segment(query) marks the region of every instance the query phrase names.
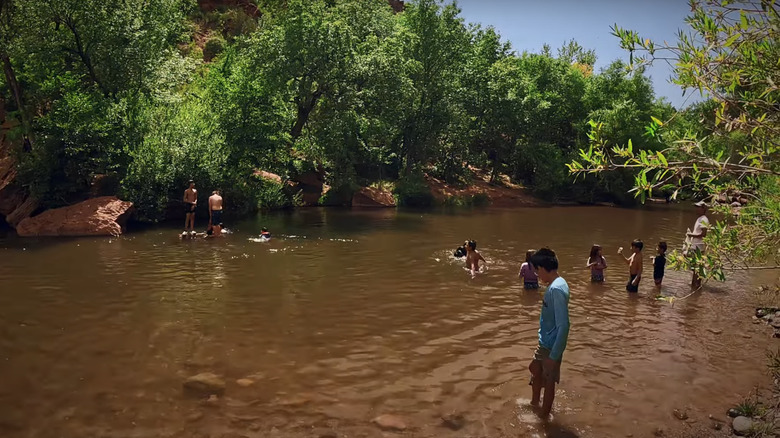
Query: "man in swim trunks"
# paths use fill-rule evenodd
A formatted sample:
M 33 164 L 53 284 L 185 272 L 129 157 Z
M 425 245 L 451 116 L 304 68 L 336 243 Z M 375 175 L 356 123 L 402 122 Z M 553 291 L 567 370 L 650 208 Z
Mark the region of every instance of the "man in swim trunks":
M 210 223 L 213 228 L 213 232 L 214 236 L 220 236 L 222 233 L 222 221 L 223 199 L 220 195 L 219 191 L 215 190 L 209 198 L 209 207 Z
M 197 191 L 195 188 L 195 182 L 191 179 L 188 183 L 188 188 L 185 190 L 183 199 L 185 216 L 185 232 L 189 231 L 194 233 L 194 220 L 195 210 L 197 203 Z

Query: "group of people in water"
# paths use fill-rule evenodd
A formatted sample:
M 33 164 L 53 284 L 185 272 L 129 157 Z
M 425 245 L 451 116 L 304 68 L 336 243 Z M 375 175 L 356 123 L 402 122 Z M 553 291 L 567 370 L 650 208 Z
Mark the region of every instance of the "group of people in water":
M 184 194 L 183 198 L 185 218 L 185 228 L 180 237 L 183 238 L 199 238 L 220 237 L 231 232 L 224 227 L 222 216 L 224 205 L 224 201 L 220 190 L 214 190 L 208 200 L 209 223 L 206 231 L 201 233 L 195 231 L 195 211 L 197 206 L 198 194 L 194 180 L 190 180 Z M 265 240 L 271 240 L 271 234 L 265 226 L 261 231 L 260 239 Z
M 184 192 L 183 198 L 185 218 L 185 229 L 181 236 L 200 237 L 204 237 L 221 236 L 223 231 L 222 212 L 223 214 L 223 199 L 219 190 L 214 190 L 208 200 L 208 204 L 209 220 L 207 229 L 205 233 L 197 233 L 195 230 L 195 212 L 198 200 L 198 193 L 193 179 L 188 182 L 188 187 Z
M 540 281 L 547 285 L 543 297 L 539 323 L 538 344 L 528 367 L 531 374 L 530 384 L 532 388 L 531 406 L 539 410 L 539 415 L 545 419 L 549 417 L 555 396 L 556 384 L 560 383 L 560 373 L 563 353 L 566 348 L 570 326 L 568 306 L 570 294 L 568 283 L 558 273 L 559 262 L 554 251 L 545 247 L 538 250 L 527 250 L 525 258 L 525 262 L 521 264 L 518 276 L 523 282 L 524 288 L 528 290 L 538 289 Z M 628 266 L 629 279 L 626 285 L 627 293 L 637 293 L 644 269 L 643 256 L 644 243 L 637 239 L 631 242 L 631 254 L 626 257 L 622 246 L 617 251 Z M 705 251 L 704 238 L 709 227 L 709 220 L 706 215 L 708 206 L 704 201 L 696 204 L 699 215 L 693 229 L 687 231 L 684 249 L 687 254 L 701 255 Z M 466 268 L 474 275 L 480 271 L 480 262 L 486 263 L 485 259 L 477 250 L 476 240 L 469 240 L 455 250 L 454 257 L 465 258 Z M 585 267 L 590 269 L 591 281 L 598 283 L 604 282 L 607 263 L 600 245 L 593 245 Z M 656 287 L 660 287 L 663 281 L 668 244 L 664 241 L 659 241 L 656 247 L 656 255 L 652 257 L 653 277 Z M 694 271 L 691 286 L 698 289 L 701 285 L 701 280 Z M 544 389 L 544 398 L 542 403 L 542 389 Z
M 637 293 L 644 271 L 643 251 L 645 243 L 639 239 L 630 242 L 631 254 L 626 257 L 623 246 L 619 248 L 617 252 L 623 259 L 628 267 L 629 277 L 625 290 L 630 293 Z M 705 249 L 703 240 L 709 227 L 709 220 L 706 215 L 708 205 L 703 202 L 696 203 L 699 215 L 692 231 L 688 230 L 684 247 L 685 252 L 702 254 Z M 480 262 L 487 263 L 483 256 L 476 250 L 477 244 L 475 240 L 468 240 L 454 251 L 454 257 L 459 258 L 465 258 L 466 269 L 473 275 L 481 271 Z M 585 268 L 590 269 L 592 283 L 601 283 L 605 281 L 605 271 L 608 265 L 601 246 L 595 243 L 591 248 Z M 668 244 L 664 241 L 659 241 L 656 247 L 656 255 L 651 257 L 653 269 L 653 279 L 656 287 L 661 287 L 665 271 Z M 518 276 L 522 281 L 525 289 L 539 289 L 538 277 L 531 264 L 531 260 L 536 251 L 531 249 L 526 252 L 525 261 L 521 264 Z M 691 286 L 698 289 L 702 281 L 694 271 Z

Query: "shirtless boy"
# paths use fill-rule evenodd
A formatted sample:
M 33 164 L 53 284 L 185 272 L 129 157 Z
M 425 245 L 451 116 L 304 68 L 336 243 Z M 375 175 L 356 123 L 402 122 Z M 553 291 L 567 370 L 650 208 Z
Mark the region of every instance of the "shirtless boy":
M 189 230 L 190 232 L 194 232 L 194 222 L 195 208 L 197 204 L 197 191 L 195 188 L 195 183 L 192 179 L 188 183 L 188 188 L 184 191 L 183 201 L 185 205 L 185 232 Z
M 218 190 L 215 190 L 209 198 L 209 208 L 210 224 L 213 228 L 213 232 L 214 236 L 220 236 L 222 233 L 222 221 L 223 199 L 220 195 Z
M 630 278 L 626 286 L 626 290 L 629 292 L 634 293 L 638 292 L 638 288 L 641 278 L 643 270 L 643 261 L 641 252 L 643 248 L 643 242 L 636 238 L 631 244 L 632 254 L 629 258 L 624 256 L 622 247 L 619 248 L 618 252 L 625 260 L 629 267 Z
M 476 241 L 472 240 L 467 241 L 466 250 L 467 251 L 465 263 L 466 263 L 466 268 L 470 270 L 473 277 L 480 269 L 479 262 L 487 263 L 486 261 L 476 249 Z

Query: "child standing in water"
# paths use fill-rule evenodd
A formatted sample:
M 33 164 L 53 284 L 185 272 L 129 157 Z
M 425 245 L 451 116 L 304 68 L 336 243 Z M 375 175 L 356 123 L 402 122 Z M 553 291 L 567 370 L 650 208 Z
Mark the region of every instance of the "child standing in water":
M 623 247 L 619 248 L 618 253 L 623 256 L 629 267 L 630 278 L 626 286 L 626 291 L 633 293 L 637 293 L 639 284 L 643 270 L 643 262 L 641 252 L 643 248 L 643 242 L 637 238 L 631 243 L 632 255 L 626 258 L 623 254 Z
M 656 286 L 661 286 L 664 275 L 665 266 L 666 262 L 665 254 L 667 249 L 667 244 L 664 240 L 658 243 L 657 251 L 657 255 L 653 259 L 653 276 Z
M 535 250 L 529 249 L 526 254 L 525 262 L 521 266 L 520 271 L 518 275 L 523 280 L 525 289 L 539 289 L 538 277 L 536 272 L 531 263 L 531 258 L 536 252 Z
M 602 249 L 600 245 L 594 244 L 591 249 L 589 259 L 588 257 L 587 265 L 591 270 L 591 282 L 604 282 L 604 271 L 607 267 L 606 259 L 602 256 Z
M 467 241 L 466 249 L 467 253 L 465 263 L 466 261 L 466 268 L 469 269 L 473 277 L 480 270 L 479 261 L 486 263 L 486 261 L 476 249 L 476 241 L 472 240 Z
M 540 280 L 548 285 L 547 289 L 544 294 L 539 324 L 538 344 L 529 367 L 532 377 L 531 381 L 532 391 L 531 405 L 536 406 L 540 403 L 542 389 L 544 389 L 544 399 L 541 410 L 540 416 L 546 419 L 551 411 L 555 394 L 556 383 L 560 382 L 560 371 L 563 353 L 566 348 L 570 325 L 568 307 L 570 294 L 568 284 L 558 273 L 559 262 L 553 250 L 547 248 L 542 248 L 533 255 L 530 262 L 537 271 Z

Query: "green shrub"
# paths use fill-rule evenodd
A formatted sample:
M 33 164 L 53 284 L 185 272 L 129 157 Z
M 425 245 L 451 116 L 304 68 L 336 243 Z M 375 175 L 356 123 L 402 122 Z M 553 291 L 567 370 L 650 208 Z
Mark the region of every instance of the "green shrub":
M 224 51 L 226 44 L 225 40 L 220 36 L 212 36 L 206 43 L 203 50 L 203 57 L 204 61 L 209 62 L 213 60 L 217 56 Z
M 300 195 L 289 195 L 284 189 L 284 185 L 276 182 L 260 178 L 255 178 L 254 186 L 256 195 L 256 205 L 259 210 L 276 210 L 290 208 L 301 205 Z
M 416 207 L 430 207 L 435 203 L 435 199 L 429 187 L 421 173 L 415 173 L 400 180 L 396 185 L 394 193 L 399 206 Z

